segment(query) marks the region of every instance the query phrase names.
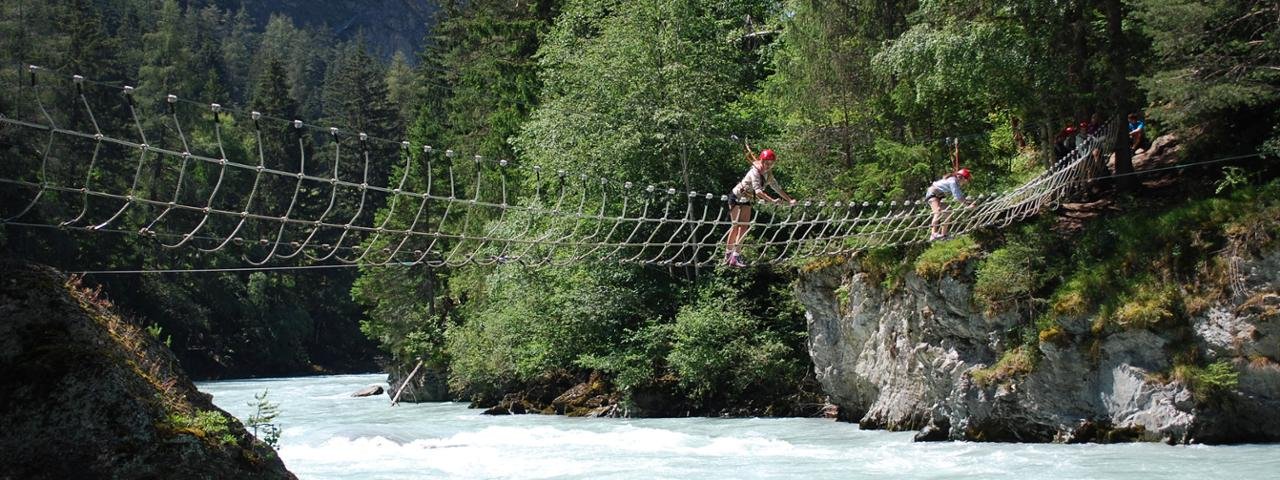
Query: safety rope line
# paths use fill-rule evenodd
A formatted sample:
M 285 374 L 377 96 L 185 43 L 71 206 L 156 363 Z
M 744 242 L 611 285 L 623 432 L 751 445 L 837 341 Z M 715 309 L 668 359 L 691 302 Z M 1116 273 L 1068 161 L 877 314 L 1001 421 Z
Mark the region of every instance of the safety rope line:
M 352 264 L 324 264 L 322 265 L 308 265 L 257 267 L 202 268 L 180 269 L 146 269 L 124 270 L 102 270 L 68 271 L 67 273 L 73 275 L 105 275 L 128 274 L 170 274 L 193 273 L 220 273 L 243 272 L 278 271 L 311 270 L 317 270 L 360 267 L 362 265 Z

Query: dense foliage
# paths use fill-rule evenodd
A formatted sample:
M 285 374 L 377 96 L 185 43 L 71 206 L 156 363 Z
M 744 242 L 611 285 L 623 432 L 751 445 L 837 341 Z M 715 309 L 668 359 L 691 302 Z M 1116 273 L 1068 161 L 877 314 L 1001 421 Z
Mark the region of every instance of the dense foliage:
M 258 23 L 231 2 L 156 0 L 7 2 L 1 6 L 2 58 L 138 81 L 185 97 L 226 99 L 286 118 L 303 118 L 434 146 L 433 152 L 382 152 L 369 183 L 404 177 L 406 190 L 441 189 L 426 182 L 453 167 L 471 169 L 472 156 L 510 160 L 578 174 L 700 192 L 725 192 L 746 168 L 733 134 L 779 151 L 778 176 L 797 198 L 879 200 L 916 199 L 927 184 L 951 169 L 947 141 L 958 138 L 961 162 L 975 171 L 974 191 L 993 191 L 1017 184 L 1047 164 L 1059 129 L 1085 120 L 1109 120 L 1151 104 L 1149 130 L 1184 132 L 1192 151 L 1231 154 L 1280 151 L 1277 2 L 1070 0 L 761 1 L 647 0 L 443 1 L 417 55 L 378 56 L 359 34 L 347 41 L 280 16 Z M 491 401 L 552 376 L 602 374 L 627 398 L 657 393 L 694 411 L 719 411 L 751 400 L 763 405 L 807 389 L 804 319 L 788 288 L 795 272 L 598 265 L 528 268 L 516 264 L 452 268 L 366 266 L 355 273 L 102 278 L 124 305 L 162 327 L 186 362 L 230 354 L 284 370 L 307 364 L 325 342 L 360 350 L 350 336 L 354 321 L 401 365 L 420 359 L 447 374 L 455 396 Z M 977 275 L 979 302 L 994 312 L 1047 300 L 1070 306 L 1073 292 L 1090 295 L 1103 268 L 1084 258 L 1061 280 L 1044 273 L 1069 271 L 1053 253 L 1042 251 L 1044 228 L 1032 226 L 986 257 Z M 236 257 L 155 250 L 138 237 L 43 239 L 35 233 L 0 229 L 4 249 L 75 267 L 235 265 Z M 957 255 L 978 255 L 977 242 L 964 238 L 944 243 L 905 266 L 896 250 L 868 254 L 887 285 L 907 267 L 929 276 L 945 273 Z M 514 228 L 529 220 L 477 208 L 440 220 L 440 206 L 427 205 L 423 217 L 474 233 Z M 1166 290 L 1125 290 L 1131 308 L 1108 318 L 1160 323 Z M 259 144 L 229 145 L 244 152 L 261 146 L 285 167 L 300 160 L 286 131 L 273 131 Z M 511 202 L 540 205 L 555 178 L 506 178 L 516 192 Z M 405 228 L 415 219 L 405 210 L 379 205 L 369 213 L 392 228 Z M 272 209 L 286 205 L 287 185 L 268 199 Z M 378 250 L 391 240 L 374 238 L 363 246 Z M 566 227 L 540 222 L 549 232 Z

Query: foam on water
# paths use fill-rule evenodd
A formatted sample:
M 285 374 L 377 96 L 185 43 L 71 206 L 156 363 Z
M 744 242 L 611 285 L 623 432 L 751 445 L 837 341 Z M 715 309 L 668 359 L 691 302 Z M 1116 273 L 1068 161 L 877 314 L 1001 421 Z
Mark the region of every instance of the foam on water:
M 350 398 L 349 393 L 385 379 L 380 374 L 203 383 L 199 388 L 213 394 L 216 403 L 244 420 L 252 413 L 253 394 L 268 390 L 270 399 L 280 405 L 282 430 L 280 454 L 289 469 L 304 479 L 503 478 L 804 478 L 808 479 L 907 478 L 985 479 L 989 478 L 1190 479 L 1231 477 L 1235 480 L 1273 478 L 1280 469 L 1280 446 L 1260 445 L 1225 447 L 1171 447 L 1157 444 L 1073 445 L 945 443 L 911 443 L 911 432 L 860 431 L 855 425 L 815 419 L 588 419 L 538 415 L 486 416 L 461 404 L 403 404 L 391 408 L 387 397 Z

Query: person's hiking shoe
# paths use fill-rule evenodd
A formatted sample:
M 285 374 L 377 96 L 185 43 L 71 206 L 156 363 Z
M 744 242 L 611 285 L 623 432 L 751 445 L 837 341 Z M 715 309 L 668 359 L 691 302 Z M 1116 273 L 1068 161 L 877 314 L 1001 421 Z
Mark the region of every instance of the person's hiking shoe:
M 944 240 L 947 236 L 937 233 L 933 234 L 932 233 L 929 240 L 932 242 L 935 241 Z
M 729 266 L 736 268 L 744 268 L 748 265 L 742 260 L 741 255 L 735 252 L 736 253 L 731 254 L 729 261 Z

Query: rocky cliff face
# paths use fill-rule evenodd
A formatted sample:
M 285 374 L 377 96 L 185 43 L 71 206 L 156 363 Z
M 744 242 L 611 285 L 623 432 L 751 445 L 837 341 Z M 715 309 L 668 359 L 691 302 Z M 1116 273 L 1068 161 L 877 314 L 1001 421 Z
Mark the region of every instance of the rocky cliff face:
M 271 448 L 249 435 L 239 421 L 212 404 L 209 396 L 198 391 L 181 370 L 170 352 L 147 333 L 110 312 L 110 304 L 48 268 L 0 260 L 0 378 L 0 479 L 61 478 L 260 478 L 264 479 L 293 478 Z
M 1014 314 L 984 315 L 972 300 L 972 262 L 936 280 L 927 280 L 911 272 L 895 290 L 889 292 L 847 263 L 804 275 L 796 290 L 807 309 L 810 351 L 818 377 L 845 420 L 858 421 L 863 427 L 902 430 L 920 429 L 919 440 L 959 439 L 984 441 L 1069 442 L 1142 440 L 1181 443 L 1213 443 L 1280 440 L 1280 278 L 1280 251 L 1274 251 L 1240 265 L 1245 295 L 1218 304 L 1191 318 L 1191 327 L 1166 331 L 1137 328 L 1099 335 L 1085 318 L 1059 318 L 1063 331 L 1018 350 L 1005 333 L 1024 321 Z M 1208 398 L 1171 374 L 1175 352 L 1183 349 L 1193 341 L 1210 361 L 1228 360 L 1240 377 L 1235 388 Z

